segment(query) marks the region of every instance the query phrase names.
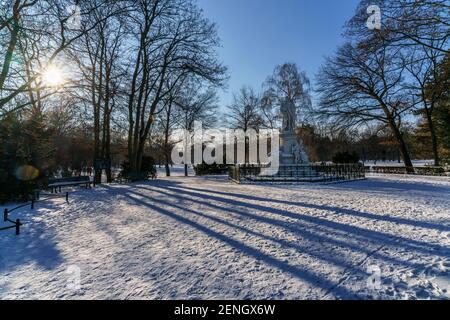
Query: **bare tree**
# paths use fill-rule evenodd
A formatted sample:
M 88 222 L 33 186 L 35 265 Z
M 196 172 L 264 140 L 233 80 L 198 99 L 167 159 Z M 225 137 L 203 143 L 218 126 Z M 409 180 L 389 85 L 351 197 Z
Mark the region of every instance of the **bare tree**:
M 395 55 L 384 49 L 370 53 L 349 43 L 339 48 L 335 57 L 329 59 L 318 75 L 318 91 L 321 95 L 319 112 L 321 117 L 332 119 L 336 126 L 350 128 L 373 122 L 380 122 L 389 127 L 398 143 L 405 165 L 410 173 L 414 170 L 409 152 L 402 133 L 402 117 L 414 107 L 402 91 L 402 84 L 404 68 L 395 63 Z
M 408 82 L 404 89 L 406 94 L 411 95 L 414 99 L 413 104 L 417 106 L 417 114 L 422 115 L 428 127 L 433 149 L 435 165 L 439 164 L 438 142 L 433 121 L 433 114 L 437 96 L 425 97 L 425 86 L 434 78 L 433 74 L 437 64 L 448 50 L 450 31 L 450 17 L 448 13 L 450 8 L 448 1 L 436 0 L 391 0 L 369 1 L 363 0 L 360 4 L 355 15 L 347 24 L 347 35 L 355 42 L 363 45 L 366 51 L 391 50 L 403 56 L 403 60 L 398 62 L 408 73 Z M 381 11 L 381 29 L 369 30 L 366 25 L 367 15 L 367 6 L 377 4 Z
M 427 48 L 413 47 L 415 48 L 408 50 L 406 48 L 402 54 L 402 63 L 409 74 L 405 88 L 407 92 L 413 99 L 413 103 L 417 109 L 415 113 L 423 117 L 427 126 L 431 140 L 435 166 L 438 166 L 440 161 L 438 146 L 438 139 L 436 134 L 436 130 L 434 122 L 434 114 L 435 108 L 440 98 L 439 92 L 429 92 L 427 95 L 427 86 L 438 78 L 437 71 L 441 55 L 438 51 Z
M 174 102 L 179 110 L 178 127 L 192 133 L 194 126 L 194 122 L 199 121 L 202 123 L 203 129 L 212 128 L 217 122 L 217 94 L 214 87 L 212 87 L 202 90 L 203 84 L 195 81 L 187 81 L 177 96 Z M 188 165 L 185 163 L 185 176 L 188 176 Z
M 2 67 L 0 74 L 0 110 L 3 114 L 15 111 L 34 103 L 36 101 L 20 98 L 24 95 L 29 95 L 30 91 L 38 91 L 43 84 L 41 80 L 42 72 L 58 58 L 62 52 L 87 33 L 93 30 L 99 21 L 82 20 L 99 6 L 105 6 L 105 2 L 79 1 L 76 10 L 70 10 L 72 3 L 66 0 L 13 0 L 12 5 L 8 1 L 0 3 L 0 59 Z M 21 46 L 40 54 L 41 67 L 26 65 L 26 70 L 20 61 L 14 58 L 20 51 Z M 80 24 L 70 23 L 73 18 L 80 19 Z M 103 16 L 101 20 L 106 20 L 109 16 Z
M 284 101 L 284 100 L 288 99 L 294 103 L 299 110 L 297 115 L 303 123 L 305 112 L 311 110 L 310 82 L 305 72 L 300 71 L 295 63 L 285 63 L 276 67 L 272 75 L 268 77 L 264 85 L 265 90 L 262 99 L 262 111 L 268 127 L 274 128 L 276 122 L 279 117 L 279 108 Z
M 357 8 L 355 16 L 348 22 L 347 26 L 348 30 L 346 34 L 369 40 L 374 47 L 380 44 L 384 45 L 388 44 L 392 46 L 419 46 L 445 53 L 448 51 L 450 32 L 450 5 L 448 0 L 362 0 Z M 378 5 L 381 11 L 381 29 L 377 30 L 368 30 L 366 22 L 368 18 L 367 8 L 371 5 Z
M 217 60 L 214 49 L 218 44 L 215 26 L 203 17 L 200 9 L 190 0 L 141 0 L 134 3 L 136 9 L 130 17 L 131 21 L 135 22 L 134 29 L 137 45 L 133 62 L 134 70 L 130 80 L 131 84 L 129 92 L 128 106 L 129 114 L 128 151 L 132 170 L 139 171 L 145 144 L 149 135 L 150 130 L 155 121 L 155 115 L 160 111 L 162 100 L 188 75 L 193 75 L 218 85 L 224 80 L 223 76 L 226 70 Z
M 101 164 L 109 164 L 103 167 L 106 171 L 107 181 L 112 183 L 111 160 L 111 120 L 113 112 L 117 104 L 121 80 L 125 74 L 121 65 L 124 61 L 120 58 L 124 53 L 124 28 L 121 21 L 120 6 L 114 2 L 106 7 L 97 7 L 90 15 L 90 19 L 98 22 L 92 32 L 85 35 L 71 52 L 72 59 L 76 60 L 83 76 L 82 80 L 85 84 L 85 95 L 81 98 L 88 99 L 92 108 L 94 139 L 94 146 L 93 163 L 96 168 L 95 173 L 95 183 L 101 183 L 101 175 L 103 168 L 99 168 Z M 104 20 L 104 15 L 111 18 Z
M 164 133 L 164 139 L 162 147 L 163 148 L 165 169 L 168 178 L 171 174 L 170 169 L 171 161 L 170 157 L 172 144 L 170 140 L 171 135 L 173 130 L 179 121 L 180 113 L 176 105 L 176 99 L 178 99 L 179 91 L 181 90 L 181 86 L 175 90 L 171 91 L 169 95 L 164 99 L 164 107 L 161 113 L 159 118 L 160 122 L 160 126 Z
M 231 105 L 227 107 L 226 122 L 234 129 L 241 129 L 245 131 L 252 129 L 258 130 L 263 126 L 264 122 L 261 110 L 261 101 L 252 87 L 245 86 L 240 89 L 241 90 L 233 95 L 233 101 Z

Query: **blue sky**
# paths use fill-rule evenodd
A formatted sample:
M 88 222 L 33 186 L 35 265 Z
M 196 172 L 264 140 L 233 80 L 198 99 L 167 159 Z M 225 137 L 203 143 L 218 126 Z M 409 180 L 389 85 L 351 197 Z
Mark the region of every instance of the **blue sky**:
M 332 55 L 342 40 L 343 24 L 352 17 L 359 0 L 198 0 L 199 5 L 205 11 L 205 16 L 218 25 L 219 35 L 222 41 L 222 47 L 219 51 L 220 56 L 225 65 L 229 66 L 230 79 L 228 88 L 226 92 L 220 92 L 220 105 L 224 107 L 232 101 L 232 93 L 244 85 L 250 85 L 259 91 L 263 82 L 272 72 L 275 66 L 284 62 L 295 62 L 309 77 L 313 81 L 325 56 Z

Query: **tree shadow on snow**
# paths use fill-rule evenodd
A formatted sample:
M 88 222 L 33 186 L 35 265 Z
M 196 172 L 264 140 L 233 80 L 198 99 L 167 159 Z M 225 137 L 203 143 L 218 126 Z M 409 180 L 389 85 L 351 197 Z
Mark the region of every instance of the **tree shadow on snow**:
M 139 193 L 129 192 L 127 195 L 128 198 L 136 203 L 174 220 L 191 227 L 203 233 L 208 236 L 219 240 L 238 251 L 243 253 L 248 256 L 266 263 L 284 272 L 287 272 L 295 277 L 305 281 L 313 287 L 318 287 L 322 289 L 325 295 L 330 288 L 333 288 L 333 294 L 350 299 L 356 299 L 357 295 L 343 287 L 324 277 L 319 276 L 315 272 L 292 265 L 287 262 L 282 261 L 248 245 L 216 231 L 193 220 L 187 218 L 172 211 L 155 204 L 159 203 L 165 206 L 170 204 L 170 202 L 156 200 L 149 197 L 149 201 L 141 200 L 146 197 Z M 190 210 L 193 213 L 199 214 L 201 213 Z
M 317 243 L 317 246 L 302 246 L 304 240 L 285 241 L 252 232 L 252 230 L 241 230 L 261 238 L 275 242 L 286 248 L 291 248 L 300 252 L 304 252 L 321 260 L 325 263 L 329 263 L 344 268 L 354 276 L 365 279 L 364 262 L 369 258 L 379 259 L 385 263 L 418 270 L 423 270 L 426 266 L 426 261 L 417 263 L 386 252 L 384 249 L 388 249 L 394 252 L 415 252 L 432 256 L 442 256 L 446 258 L 450 255 L 447 248 L 437 245 L 402 238 L 378 232 L 331 222 L 319 218 L 317 223 L 305 223 L 301 221 L 295 223 L 278 220 L 258 214 L 251 214 L 252 210 L 240 210 L 235 207 L 229 208 L 220 205 L 214 205 L 206 200 L 213 200 L 200 193 L 199 197 L 207 199 L 199 202 L 191 192 L 185 201 L 193 201 L 203 206 L 209 206 L 216 211 L 226 211 L 252 219 L 256 221 L 279 227 L 298 235 L 310 243 Z M 341 254 L 348 251 L 363 254 L 364 258 L 360 262 L 348 261 Z M 334 251 L 336 247 L 344 249 L 340 254 Z M 282 210 L 274 210 L 268 207 L 269 212 L 282 212 Z M 175 196 L 167 193 L 162 193 L 167 196 Z M 257 206 L 256 210 L 265 210 Z M 294 214 L 286 211 L 290 217 Z M 154 201 L 160 201 L 158 196 Z M 232 228 L 239 229 L 239 227 L 231 226 Z M 180 197 L 179 193 L 174 197 Z
M 446 225 L 443 223 L 437 223 L 413 220 L 405 218 L 388 216 L 389 215 L 381 215 L 345 208 L 324 205 L 320 205 L 297 201 L 289 201 L 285 200 L 264 198 L 251 195 L 242 194 L 194 188 L 183 186 L 178 186 L 178 187 L 195 192 L 211 193 L 213 194 L 237 198 L 253 201 L 268 202 L 291 206 L 303 207 L 313 209 L 329 211 L 338 214 L 350 215 L 361 218 L 369 219 L 375 221 L 383 221 L 395 223 L 400 225 L 402 224 L 417 227 L 437 230 L 445 232 L 450 231 L 450 225 Z M 361 189 L 360 185 L 357 189 Z
M 46 204 L 36 203 L 35 210 L 31 210 L 27 207 L 12 213 L 10 218 L 14 219 L 19 218 L 23 224 L 20 235 L 16 236 L 14 229 L 3 231 L 0 232 L 0 243 L 2 247 L 0 250 L 0 272 L 10 272 L 23 265 L 29 263 L 35 263 L 41 268 L 45 270 L 51 270 L 60 265 L 63 261 L 55 240 L 52 236 L 56 234 L 53 227 L 49 226 L 45 220 L 45 213 L 36 213 L 37 210 L 55 211 L 59 209 L 55 204 L 46 202 Z M 39 216 L 41 219 L 34 219 L 34 216 Z M 34 276 L 30 273 L 30 277 Z
M 169 180 L 155 181 L 144 184 L 135 185 L 133 189 L 117 190 L 139 205 L 144 206 L 152 210 L 196 229 L 211 237 L 218 239 L 237 250 L 249 256 L 262 261 L 309 283 L 313 286 L 321 288 L 325 292 L 331 292 L 338 297 L 357 298 L 355 293 L 317 273 L 287 263 L 236 240 L 195 221 L 196 217 L 206 218 L 210 221 L 256 237 L 274 242 L 287 249 L 293 249 L 339 267 L 345 271 L 350 271 L 354 275 L 365 275 L 362 265 L 366 258 L 370 256 L 384 261 L 416 268 L 423 268 L 422 264 L 414 263 L 384 254 L 375 248 L 388 247 L 432 255 L 449 256 L 447 248 L 437 245 L 418 241 L 346 224 L 284 210 L 261 204 L 249 203 L 248 200 L 259 202 L 273 202 L 291 206 L 299 206 L 350 215 L 372 220 L 381 220 L 403 224 L 443 230 L 443 226 L 425 222 L 412 221 L 408 219 L 388 217 L 358 211 L 327 206 L 281 200 L 275 200 L 253 196 L 203 189 L 193 188 L 183 185 L 182 180 Z M 238 216 L 283 229 L 297 235 L 311 243 L 326 244 L 328 248 L 304 245 L 301 241 L 288 241 L 260 232 L 255 228 L 248 228 L 235 223 L 230 219 L 197 211 L 187 206 L 190 203 L 206 206 L 217 212 L 225 212 L 229 215 Z M 364 254 L 364 259 L 359 263 L 353 264 L 329 248 L 333 247 L 346 248 Z M 143 189 L 160 195 L 152 197 L 142 193 Z M 276 215 L 283 218 L 295 219 L 296 223 L 276 219 Z M 271 216 L 252 213 L 256 211 L 271 214 Z M 174 212 L 175 211 L 191 214 L 187 217 Z M 232 197 L 233 199 L 221 197 L 221 196 Z
M 303 214 L 258 204 L 250 203 L 243 201 L 206 194 L 204 193 L 217 193 L 211 190 L 195 189 L 184 186 L 173 186 L 165 185 L 161 187 L 172 191 L 179 194 L 181 193 L 193 197 L 197 197 L 205 200 L 209 200 L 221 202 L 225 204 L 252 210 L 256 210 L 295 219 L 301 222 L 309 222 L 308 228 L 315 228 L 313 227 L 325 228 L 343 234 L 351 235 L 353 239 L 359 239 L 363 241 L 371 240 L 373 242 L 389 245 L 401 243 L 405 249 L 417 251 L 427 254 L 441 255 L 446 256 L 445 252 L 449 249 L 439 245 L 426 243 L 396 235 L 390 235 L 379 231 L 371 230 L 338 222 L 332 221 L 318 217 Z M 313 205 L 286 201 L 284 204 L 301 206 L 306 205 L 315 209 L 326 210 L 338 213 L 345 213 L 342 208 L 322 206 L 323 205 Z M 247 200 L 257 200 L 271 203 L 272 199 L 262 198 L 247 196 L 243 196 Z M 365 214 L 353 210 L 353 214 L 358 213 L 361 217 Z M 236 198 L 242 196 L 234 194 Z M 395 222 L 400 224 L 400 220 Z M 209 205 L 209 202 L 204 203 Z M 219 206 L 218 208 L 224 208 Z
M 356 181 L 347 183 L 343 183 L 335 185 L 336 189 L 349 190 L 347 189 L 356 190 L 363 190 L 369 192 L 377 192 L 381 193 L 392 194 L 392 192 L 429 192 L 432 194 L 437 194 L 450 195 L 450 186 L 440 185 L 434 184 L 432 181 L 428 182 L 424 181 L 416 182 L 404 180 L 395 181 L 393 180 L 384 179 L 380 177 L 376 177 L 372 178 L 370 177 L 366 180 Z

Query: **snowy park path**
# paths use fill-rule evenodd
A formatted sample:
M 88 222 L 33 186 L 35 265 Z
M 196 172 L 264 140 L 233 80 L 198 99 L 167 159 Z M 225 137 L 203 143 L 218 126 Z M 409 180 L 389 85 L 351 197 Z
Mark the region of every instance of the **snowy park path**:
M 404 299 L 450 298 L 450 184 L 449 179 L 393 176 L 375 176 L 368 180 L 343 184 L 290 186 L 260 185 L 256 186 L 231 184 L 224 177 L 192 178 L 177 177 L 139 184 L 102 186 L 92 191 L 80 190 L 73 192 L 68 206 L 57 201 L 47 204 L 38 204 L 36 212 L 22 211 L 17 214 L 26 224 L 19 238 L 8 232 L 0 232 L 0 298 L 95 299 L 359 299 L 367 298 Z M 80 270 L 79 289 L 77 274 Z

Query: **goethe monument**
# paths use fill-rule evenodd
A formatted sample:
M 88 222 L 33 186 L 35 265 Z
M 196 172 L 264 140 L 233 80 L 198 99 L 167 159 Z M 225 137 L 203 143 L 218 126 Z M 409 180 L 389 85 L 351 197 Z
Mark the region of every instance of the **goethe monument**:
M 282 130 L 280 136 L 280 165 L 289 165 L 308 164 L 309 162 L 308 157 L 302 145 L 297 138 L 295 133 L 297 116 L 296 115 L 296 107 L 294 103 L 289 99 L 285 99 L 281 106 L 281 113 L 283 117 Z
M 258 131 L 251 129 L 246 132 L 242 130 L 221 130 L 215 129 L 203 130 L 201 122 L 195 122 L 193 131 L 181 130 L 174 131 L 173 138 L 175 145 L 172 151 L 172 163 L 177 164 L 192 164 L 196 165 L 204 163 L 211 164 L 248 164 L 270 166 L 269 170 L 265 170 L 266 174 L 277 175 L 280 169 L 285 169 L 289 167 L 308 163 L 308 157 L 302 145 L 298 140 L 295 132 L 296 124 L 296 105 L 291 101 L 287 99 L 282 104 L 280 110 L 283 118 L 281 130 L 262 129 Z M 226 152 L 224 157 L 224 148 Z

